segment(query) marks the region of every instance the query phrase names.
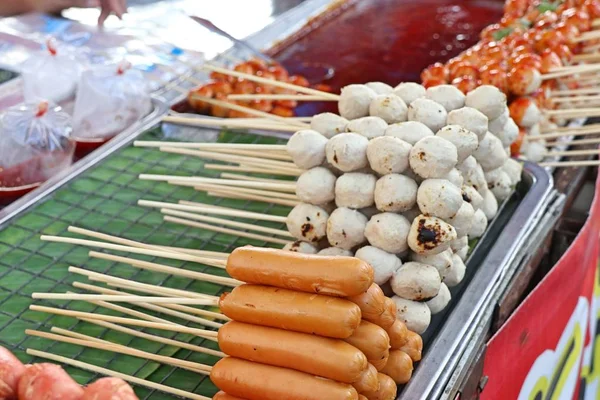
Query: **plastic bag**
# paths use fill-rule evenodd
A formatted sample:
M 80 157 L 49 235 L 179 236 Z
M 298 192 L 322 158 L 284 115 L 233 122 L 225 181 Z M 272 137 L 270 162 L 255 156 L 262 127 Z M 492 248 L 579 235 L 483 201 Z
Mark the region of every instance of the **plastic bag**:
M 108 138 L 114 136 L 141 119 L 151 111 L 151 101 L 143 74 L 139 71 L 132 69 L 130 63 L 124 62 L 119 64 L 94 68 L 83 73 L 79 83 L 73 115 L 74 136 L 78 138 Z
M 23 80 L 23 87 L 25 102 L 36 102 L 46 100 L 56 103 L 60 103 L 74 96 L 80 73 L 82 68 L 80 62 L 65 49 L 58 50 L 54 40 L 51 39 L 47 41 L 47 50 L 41 53 L 31 56 L 28 60 L 23 63 L 21 71 Z
M 62 111 L 59 107 L 49 105 L 47 101 L 38 103 L 21 105 L 7 109 L 0 117 L 0 187 L 18 187 L 43 182 L 71 165 L 75 147 L 75 143 L 70 137 L 72 129 L 70 116 Z

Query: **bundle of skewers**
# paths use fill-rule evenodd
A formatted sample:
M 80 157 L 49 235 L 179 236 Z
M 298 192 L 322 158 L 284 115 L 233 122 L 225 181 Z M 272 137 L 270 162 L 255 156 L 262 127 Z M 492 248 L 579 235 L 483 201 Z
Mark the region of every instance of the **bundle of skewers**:
M 412 375 L 413 363 L 421 359 L 422 341 L 418 334 L 407 329 L 406 325 L 396 317 L 396 302 L 385 295 L 377 284 L 373 283 L 374 271 L 369 264 L 356 258 L 338 256 L 322 257 L 271 249 L 243 247 L 231 253 L 224 264 L 233 290 L 218 297 L 172 289 L 156 287 L 71 267 L 71 272 L 88 276 L 91 280 L 105 282 L 120 290 L 105 289 L 77 282 L 73 286 L 102 294 L 34 293 L 34 299 L 85 301 L 137 317 L 128 318 L 33 305 L 31 310 L 73 317 L 87 322 L 152 340 L 159 340 L 221 358 L 214 366 L 206 365 L 148 353 L 106 341 L 56 328 L 51 333 L 29 330 L 30 335 L 72 344 L 141 357 L 208 375 L 221 391 L 213 399 L 237 398 L 253 400 L 298 399 L 395 399 L 398 384 L 406 384 Z M 120 325 L 131 325 L 193 334 L 217 343 L 221 352 L 174 341 L 125 328 Z M 176 307 L 177 315 L 218 330 L 190 328 L 112 303 L 127 303 L 170 315 Z M 102 369 L 102 373 L 163 390 L 192 399 L 208 398 Z M 98 367 L 29 349 L 29 353 L 98 372 Z M 192 312 L 212 313 L 217 319 L 229 321 L 223 324 L 195 317 Z M 193 306 L 218 306 L 218 312 L 204 310 Z M 151 292 L 152 296 L 132 295 L 122 289 L 144 293 Z M 0 379 L 6 382 L 14 375 L 5 373 Z M 173 255 L 186 254 L 172 248 L 168 252 Z M 107 235 L 91 232 L 92 235 L 108 239 Z M 130 399 L 114 393 L 113 399 Z M 69 399 L 82 399 L 81 395 L 73 395 Z M 58 379 L 52 385 L 61 385 Z

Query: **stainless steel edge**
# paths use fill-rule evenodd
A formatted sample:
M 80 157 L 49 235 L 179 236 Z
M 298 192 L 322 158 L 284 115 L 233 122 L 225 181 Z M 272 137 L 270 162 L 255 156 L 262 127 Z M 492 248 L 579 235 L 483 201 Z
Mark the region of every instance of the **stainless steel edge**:
M 47 181 L 37 189 L 27 194 L 0 211 L 0 230 L 7 221 L 21 213 L 42 199 L 91 167 L 103 160 L 108 156 L 131 142 L 143 132 L 155 125 L 159 122 L 163 115 L 167 113 L 169 106 L 162 98 L 152 96 L 153 108 L 152 112 L 139 122 L 134 124 L 110 141 L 89 155 Z
M 477 328 L 479 318 L 483 310 L 489 307 L 492 295 L 497 291 L 501 280 L 526 240 L 526 234 L 539 218 L 541 212 L 546 209 L 553 189 L 553 181 L 547 170 L 529 162 L 525 164 L 525 171 L 533 176 L 534 184 L 516 210 L 487 256 L 438 334 L 430 346 L 415 372 L 413 378 L 404 389 L 400 398 L 415 400 L 419 399 L 428 400 L 439 398 L 468 345 L 468 341 L 463 339 L 472 336 L 472 332 Z M 509 243 L 509 248 L 503 245 Z

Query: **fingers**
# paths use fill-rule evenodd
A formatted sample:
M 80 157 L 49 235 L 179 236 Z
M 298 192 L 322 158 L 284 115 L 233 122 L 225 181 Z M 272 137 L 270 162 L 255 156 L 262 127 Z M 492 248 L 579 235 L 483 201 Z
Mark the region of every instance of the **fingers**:
M 121 1 L 119 0 L 108 0 L 110 11 L 114 12 L 120 20 L 125 12 L 125 8 Z
M 103 26 L 105 21 L 110 14 L 110 10 L 106 5 L 106 0 L 102 0 L 101 11 L 98 21 L 98 25 L 101 26 Z

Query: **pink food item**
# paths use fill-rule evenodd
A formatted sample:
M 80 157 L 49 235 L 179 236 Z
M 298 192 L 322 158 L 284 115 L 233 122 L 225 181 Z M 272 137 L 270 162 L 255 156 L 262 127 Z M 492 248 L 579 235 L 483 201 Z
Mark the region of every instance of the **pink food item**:
M 25 371 L 25 366 L 8 350 L 3 347 L 0 347 L 0 400 L 16 400 L 18 382 Z
M 60 366 L 48 363 L 41 363 L 39 364 L 27 365 L 18 385 L 18 400 L 82 400 L 84 395 L 84 391 L 82 387 L 73 380 Z
M 83 396 L 81 400 L 139 400 L 130 385 L 121 379 L 109 377 L 100 379 L 85 388 Z

